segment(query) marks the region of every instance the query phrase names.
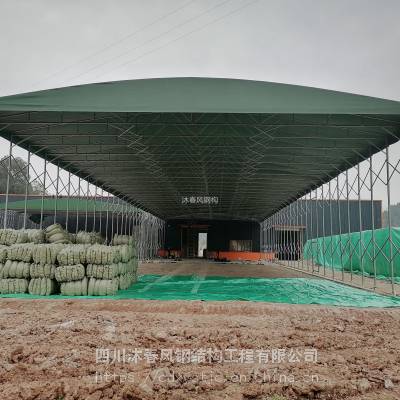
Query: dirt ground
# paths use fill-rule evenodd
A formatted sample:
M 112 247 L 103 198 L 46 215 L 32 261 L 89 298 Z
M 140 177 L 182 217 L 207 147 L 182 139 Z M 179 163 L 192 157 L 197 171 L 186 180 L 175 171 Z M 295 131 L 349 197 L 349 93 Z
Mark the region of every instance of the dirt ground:
M 3 299 L 0 303 L 1 354 L 0 367 L 0 398 L 5 399 L 272 399 L 318 398 L 323 399 L 400 399 L 400 310 L 360 310 L 329 307 L 233 302 L 195 302 L 173 301 L 169 302 L 130 300 L 125 301 L 103 300 L 29 300 Z
M 296 399 L 320 399 L 387 400 L 400 399 L 400 309 L 362 309 L 241 302 L 159 301 L 127 300 L 42 300 L 0 299 L 0 399 L 61 400 L 83 399 L 87 400 L 114 399 L 138 400 L 163 399 L 233 399 L 277 400 Z M 191 262 L 142 264 L 140 273 L 283 277 L 301 276 L 300 273 L 273 266 L 215 264 L 196 261 Z

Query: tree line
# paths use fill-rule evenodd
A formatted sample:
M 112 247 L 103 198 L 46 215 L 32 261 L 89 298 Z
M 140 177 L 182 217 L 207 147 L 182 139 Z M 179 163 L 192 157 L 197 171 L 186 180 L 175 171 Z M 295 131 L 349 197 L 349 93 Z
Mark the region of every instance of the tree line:
M 11 166 L 9 160 L 9 156 L 5 156 L 0 159 L 0 193 L 7 193 L 7 184 L 9 169 L 10 167 L 10 173 L 8 193 L 13 194 L 25 194 L 27 181 L 28 183 L 27 191 L 28 195 L 43 194 L 43 184 L 37 180 L 32 180 L 32 176 L 28 172 L 28 163 L 20 157 L 11 157 Z

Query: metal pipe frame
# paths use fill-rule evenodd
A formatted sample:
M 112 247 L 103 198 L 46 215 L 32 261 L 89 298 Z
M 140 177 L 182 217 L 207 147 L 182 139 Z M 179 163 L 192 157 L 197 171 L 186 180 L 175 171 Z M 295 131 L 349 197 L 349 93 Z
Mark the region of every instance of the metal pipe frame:
M 4 208 L 0 215 L 0 222 L 4 228 L 21 229 L 36 228 L 43 229 L 55 222 L 61 223 L 67 231 L 77 234 L 83 227 L 87 231 L 98 231 L 104 234 L 104 243 L 111 243 L 115 234 L 134 236 L 139 260 L 149 260 L 157 256 L 159 250 L 164 246 L 165 236 L 165 222 L 154 215 L 137 207 L 127 196 L 113 195 L 92 177 L 80 170 L 75 174 L 60 165 L 57 157 L 50 159 L 40 157 L 29 149 L 23 150 L 17 145 L 21 143 L 9 140 L 8 156 L 3 158 L 0 162 L 1 167 L 7 171 Z M 23 207 L 15 208 L 10 198 L 16 183 L 22 186 L 21 195 L 23 199 Z M 40 191 L 40 209 L 29 201 L 34 187 Z M 38 215 L 39 223 L 33 222 L 30 217 L 34 214 Z M 18 155 L 21 150 L 26 152 L 26 156 L 15 156 L 18 148 Z M 75 226 L 70 218 L 75 216 Z M 100 192 L 102 200 L 98 198 Z
M 392 159 L 392 147 L 396 145 L 388 142 L 386 147 L 364 156 L 359 164 L 341 170 L 328 181 L 322 182 L 307 193 L 300 195 L 298 199 L 284 204 L 280 209 L 261 222 L 260 248 L 274 253 L 277 262 L 291 268 L 350 285 L 387 294 L 398 295 L 400 288 L 400 247 L 398 241 L 399 223 L 393 215 L 393 199 L 392 186 L 400 187 L 400 158 Z

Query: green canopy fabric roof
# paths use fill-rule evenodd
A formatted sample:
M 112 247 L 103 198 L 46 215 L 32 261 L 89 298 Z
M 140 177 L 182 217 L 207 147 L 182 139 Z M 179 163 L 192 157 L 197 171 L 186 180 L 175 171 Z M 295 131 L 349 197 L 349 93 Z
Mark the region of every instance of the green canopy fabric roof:
M 42 111 L 107 112 L 176 112 L 199 113 L 266 113 L 365 114 L 400 114 L 400 102 L 328 90 L 277 83 L 232 79 L 210 78 L 160 78 L 90 84 L 9 96 L 0 98 L 0 110 L 17 111 Z
M 0 135 L 41 156 L 56 162 L 62 167 L 120 197 L 164 219 L 241 219 L 261 221 L 288 203 L 296 199 L 400 138 L 400 102 L 313 88 L 266 82 L 212 78 L 160 78 L 84 85 L 35 92 L 0 98 Z M 190 204 L 181 199 L 210 197 L 218 198 L 218 202 Z

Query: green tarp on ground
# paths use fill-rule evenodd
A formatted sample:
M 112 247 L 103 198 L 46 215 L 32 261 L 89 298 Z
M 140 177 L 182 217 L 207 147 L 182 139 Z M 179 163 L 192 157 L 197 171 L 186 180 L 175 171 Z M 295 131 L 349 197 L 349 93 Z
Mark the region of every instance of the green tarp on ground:
M 129 289 L 120 291 L 115 296 L 99 297 L 77 296 L 73 298 L 97 299 L 101 298 L 114 299 L 178 300 L 229 301 L 248 301 L 299 304 L 313 304 L 358 307 L 400 307 L 400 298 L 381 295 L 339 284 L 331 281 L 320 279 L 292 278 L 277 278 L 273 279 L 257 278 L 241 278 L 213 277 L 157 275 L 145 275 L 140 277 L 138 282 L 132 285 Z M 27 294 L 19 295 L 1 295 L 1 297 L 14 298 L 42 298 L 59 299 L 72 297 L 59 295 L 47 296 L 34 296 Z
M 370 275 L 376 275 L 381 278 L 387 278 L 392 276 L 392 266 L 390 260 L 393 259 L 393 274 L 397 281 L 400 281 L 400 228 L 392 228 L 391 239 L 391 243 L 389 239 L 389 228 L 350 233 L 317 238 L 308 240 L 305 245 L 303 255 L 304 259 L 312 261 L 314 264 L 356 273 L 362 273 Z

